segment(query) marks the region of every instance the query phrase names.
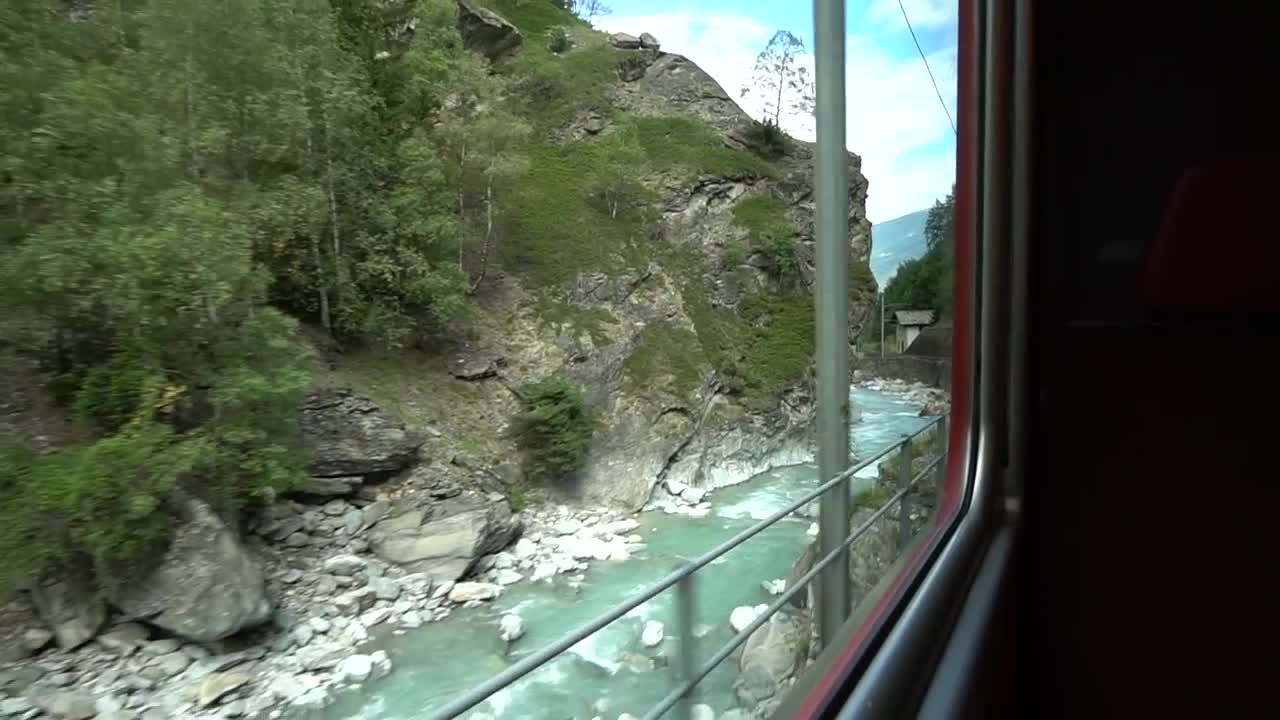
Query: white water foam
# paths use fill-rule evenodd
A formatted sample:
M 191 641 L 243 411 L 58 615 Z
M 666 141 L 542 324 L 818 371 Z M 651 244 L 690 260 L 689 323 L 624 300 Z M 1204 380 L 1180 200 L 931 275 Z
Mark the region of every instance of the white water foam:
M 602 630 L 590 635 L 571 647 L 569 651 L 587 662 L 603 669 L 610 675 L 614 675 L 622 665 L 616 658 L 620 648 L 615 647 L 611 648 L 604 637 L 607 632 Z

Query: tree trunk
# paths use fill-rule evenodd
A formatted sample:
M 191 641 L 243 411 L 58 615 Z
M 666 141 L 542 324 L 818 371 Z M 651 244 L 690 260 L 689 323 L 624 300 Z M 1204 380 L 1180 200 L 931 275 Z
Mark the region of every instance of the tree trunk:
M 308 233 L 312 257 L 315 268 L 315 274 L 322 326 L 328 335 L 332 335 L 331 313 L 328 286 L 326 281 L 320 242 L 318 237 L 313 233 Z M 313 167 L 311 162 L 313 155 L 312 128 L 308 126 L 305 142 L 305 158 L 307 167 Z M 308 118 L 310 118 L 310 113 L 308 108 Z
M 188 170 L 191 180 L 196 180 L 198 175 L 198 163 L 197 148 L 195 138 L 195 102 L 192 84 L 192 59 L 189 51 L 186 60 L 184 88 L 185 92 L 185 101 L 189 166 Z M 191 33 L 190 24 L 187 32 Z
M 324 273 L 319 239 L 315 235 L 311 235 L 311 249 L 316 271 L 322 325 L 328 334 L 332 332 L 329 298 L 328 291 L 323 279 Z
M 780 62 L 777 94 L 775 108 L 774 121 L 774 125 L 780 127 L 781 100 L 785 81 L 785 58 Z
M 492 190 L 493 178 L 490 174 L 486 187 L 486 230 L 481 250 L 479 274 L 468 290 L 468 294 L 474 294 L 485 278 L 487 271 L 487 262 L 493 231 L 493 195 Z
M 333 299 L 335 303 L 339 300 L 341 278 L 340 272 L 341 245 L 336 200 L 331 153 L 331 143 L 327 110 L 322 108 L 322 116 L 325 146 L 326 180 L 331 227 L 332 243 L 332 258 L 335 268 Z M 326 329 L 330 327 L 326 321 Z
M 467 277 L 464 262 L 466 227 L 465 202 L 465 177 L 466 145 L 463 141 L 459 151 L 459 179 L 458 200 L 460 227 L 458 258 L 458 267 L 464 278 Z

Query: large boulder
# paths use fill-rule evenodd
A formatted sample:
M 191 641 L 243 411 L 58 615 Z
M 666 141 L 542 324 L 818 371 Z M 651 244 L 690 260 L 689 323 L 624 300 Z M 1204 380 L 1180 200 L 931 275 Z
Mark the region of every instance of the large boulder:
M 786 584 L 788 588 L 793 587 L 798 583 L 799 579 L 812 570 L 817 560 L 819 548 L 817 542 L 813 541 L 808 544 L 805 549 L 793 564 L 789 578 Z M 798 608 L 811 607 L 813 603 L 813 593 L 814 585 L 811 581 L 807 590 L 794 594 L 789 602 L 794 607 Z
M 384 411 L 371 400 L 354 394 L 348 388 L 318 392 L 308 397 L 301 408 L 300 427 L 311 444 L 312 456 L 309 470 L 312 476 L 322 478 L 344 478 L 348 484 L 353 476 L 382 475 L 396 472 L 416 462 L 418 450 L 423 440 L 418 434 L 408 431 L 400 421 Z
M 465 494 L 433 506 L 433 510 L 412 509 L 390 516 L 373 527 L 372 546 L 377 557 L 413 572 L 422 572 L 435 583 L 442 583 L 461 579 L 471 572 L 482 556 L 500 551 L 516 540 L 522 529 L 521 521 L 513 516 L 505 499 L 491 501 L 472 494 Z
M 245 628 L 260 624 L 270 618 L 271 606 L 267 598 L 263 571 L 257 559 L 248 552 L 231 529 L 204 503 L 194 499 L 185 501 L 182 520 L 161 563 L 139 582 L 120 584 L 107 583 L 109 599 L 123 613 L 197 642 L 210 642 L 227 637 Z
M 490 10 L 478 6 L 467 0 L 458 0 L 457 9 L 457 27 L 466 49 L 483 55 L 491 61 L 497 60 L 510 54 L 522 44 L 523 38 L 518 29 L 504 18 Z
M 39 615 L 53 633 L 59 647 L 64 650 L 74 649 L 89 641 L 99 632 L 106 620 L 106 607 L 102 598 L 83 577 L 68 577 L 64 579 L 47 579 L 29 588 L 31 599 Z
M 747 708 L 754 709 L 759 703 L 778 695 L 784 684 L 802 665 L 808 650 L 808 624 L 797 618 L 790 618 L 776 615 L 751 634 L 744 646 L 739 662 L 740 675 L 735 685 L 735 692 L 740 703 Z
M 620 32 L 616 32 L 609 36 L 609 43 L 614 47 L 621 49 L 639 49 L 643 46 L 641 39 L 629 34 Z

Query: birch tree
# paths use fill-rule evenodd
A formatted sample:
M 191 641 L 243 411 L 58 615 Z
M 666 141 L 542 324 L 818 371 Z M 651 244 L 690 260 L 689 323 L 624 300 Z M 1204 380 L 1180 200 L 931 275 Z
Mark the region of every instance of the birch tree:
M 458 212 L 463 224 L 463 232 L 458 249 L 458 267 L 468 280 L 467 293 L 472 294 L 479 288 L 486 276 L 503 195 L 527 170 L 527 160 L 519 151 L 519 145 L 531 132 L 530 127 L 503 107 L 500 101 L 501 87 L 497 80 L 480 72 L 471 75 L 442 113 L 437 133 L 445 154 L 451 182 L 456 188 Z M 474 277 L 465 265 L 469 237 L 479 234 L 479 261 Z M 475 208 L 470 201 L 473 197 L 481 207 Z
M 811 115 L 814 111 L 814 83 L 807 69 L 800 62 L 806 50 L 803 40 L 789 31 L 778 29 L 758 56 L 754 65 L 751 84 L 741 87 L 741 97 L 754 99 L 760 102 L 767 121 L 777 126 L 784 115 Z

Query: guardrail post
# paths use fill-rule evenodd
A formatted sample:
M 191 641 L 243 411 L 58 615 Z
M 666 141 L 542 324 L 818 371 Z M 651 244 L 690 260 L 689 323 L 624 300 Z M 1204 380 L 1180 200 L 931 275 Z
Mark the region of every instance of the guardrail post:
M 694 572 L 679 580 L 675 588 L 676 596 L 676 622 L 678 641 L 677 676 L 676 683 L 686 683 L 695 673 L 694 640 Z M 676 708 L 676 716 L 682 720 L 690 720 L 694 689 L 691 688 L 681 699 Z
M 904 550 L 910 541 L 911 536 L 909 492 L 904 492 L 899 503 L 899 526 L 898 547 L 899 551 Z M 912 478 L 912 458 L 911 437 L 902 441 L 901 450 L 901 465 L 897 485 L 899 491 L 905 491 L 910 485 Z
M 948 416 L 944 415 L 939 418 L 935 431 L 938 435 L 938 453 L 940 458 L 935 468 L 935 480 L 936 488 L 935 492 L 941 493 L 945 484 L 946 466 L 947 462 L 948 428 Z
M 815 280 L 818 456 L 819 484 L 824 484 L 841 474 L 848 466 L 849 445 L 848 428 L 849 417 L 848 274 L 849 239 L 848 153 L 845 138 L 845 0 L 814 0 L 814 26 L 816 118 L 815 188 L 816 222 Z M 849 533 L 851 502 L 848 485 L 834 488 L 821 497 L 819 543 L 823 556 L 836 551 L 841 555 L 820 577 L 817 607 L 821 640 L 825 647 L 831 643 L 850 612 L 850 575 L 847 551 L 843 543 Z

